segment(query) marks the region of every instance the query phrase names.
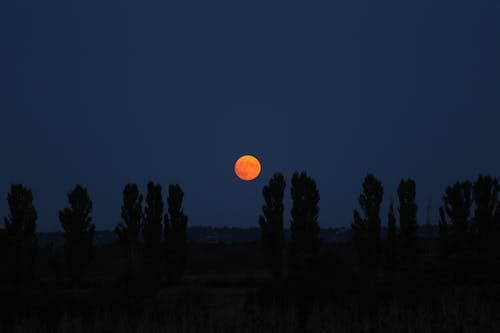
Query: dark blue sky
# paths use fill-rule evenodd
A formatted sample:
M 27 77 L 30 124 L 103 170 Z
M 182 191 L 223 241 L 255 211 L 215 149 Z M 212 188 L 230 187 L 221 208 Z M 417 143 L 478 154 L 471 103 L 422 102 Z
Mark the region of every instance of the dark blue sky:
M 372 171 L 385 185 L 384 212 L 391 197 L 396 198 L 396 185 L 403 176 L 416 179 L 420 223 L 425 219 L 425 206 L 431 198 L 436 209 L 445 186 L 457 180 L 476 177 L 480 172 L 497 175 L 500 168 L 500 1 L 432 1 L 189 1 L 2 1 L 0 2 L 0 217 L 7 214 L 6 196 L 11 183 L 24 183 L 33 189 L 40 231 L 59 230 L 58 211 L 67 205 L 66 193 L 77 183 L 87 186 L 94 203 L 94 221 L 98 229 L 111 229 L 118 223 L 123 185 L 136 181 L 144 192 L 148 180 L 159 182 L 166 188 L 169 183 L 179 183 L 185 191 L 185 209 L 192 225 L 256 226 L 262 202 L 261 190 L 275 170 L 285 173 L 288 184 L 293 170 L 305 170 L 317 181 L 320 192 L 320 226 L 349 226 L 365 174 Z M 232 171 L 235 158 L 248 152 L 262 159 L 263 172 L 255 182 L 247 183 L 237 180 Z M 287 211 L 291 208 L 287 186 Z

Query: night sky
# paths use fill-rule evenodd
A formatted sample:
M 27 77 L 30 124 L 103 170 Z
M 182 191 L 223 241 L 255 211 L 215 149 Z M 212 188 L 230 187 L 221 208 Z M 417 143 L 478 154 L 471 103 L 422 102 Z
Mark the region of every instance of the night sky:
M 500 2 L 448 0 L 388 1 L 117 1 L 87 0 L 86 1 L 1 1 L 0 13 L 0 217 L 8 214 L 6 198 L 11 183 L 22 183 L 32 188 L 39 216 L 38 231 L 61 230 L 57 211 L 67 206 L 67 193 L 78 183 L 87 187 L 94 204 L 94 219 L 97 229 L 112 229 L 119 221 L 123 185 L 136 181 L 144 193 L 149 179 L 162 184 L 165 191 L 169 183 L 179 183 L 185 191 L 185 210 L 191 225 L 256 227 L 263 200 L 260 191 L 275 171 L 283 171 L 289 185 L 292 172 L 306 170 L 317 182 L 321 197 L 319 223 L 322 227 L 349 226 L 363 179 L 369 171 L 382 180 L 385 190 L 382 220 L 386 224 L 386 208 L 401 178 L 411 177 L 416 180 L 420 223 L 424 223 L 427 201 L 433 200 L 433 220 L 446 185 L 484 173 L 500 176 Z M 233 162 L 242 154 L 253 154 L 262 161 L 262 175 L 254 182 L 242 182 L 233 173 Z M 289 226 L 290 186 L 286 190 L 286 226 Z

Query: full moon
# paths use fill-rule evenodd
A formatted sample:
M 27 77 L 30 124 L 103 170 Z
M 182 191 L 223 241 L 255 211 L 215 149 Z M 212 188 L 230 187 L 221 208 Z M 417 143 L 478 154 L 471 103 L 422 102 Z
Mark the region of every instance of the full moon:
M 246 155 L 239 157 L 234 166 L 234 170 L 237 176 L 242 180 L 249 181 L 253 180 L 258 177 L 261 171 L 261 165 L 258 159 L 251 155 Z

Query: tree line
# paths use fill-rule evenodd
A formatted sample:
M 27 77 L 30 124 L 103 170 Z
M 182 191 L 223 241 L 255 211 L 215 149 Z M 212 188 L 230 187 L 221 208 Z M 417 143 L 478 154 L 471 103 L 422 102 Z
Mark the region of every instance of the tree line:
M 418 228 L 416 194 L 416 182 L 412 179 L 401 179 L 397 189 L 398 203 L 390 202 L 387 219 L 387 236 L 384 241 L 381 236 L 382 220 L 380 210 L 384 195 L 383 183 L 372 174 L 368 174 L 364 179 L 358 201 L 359 207 L 353 210 L 352 239 L 356 250 L 360 275 L 376 280 L 380 276 L 395 275 L 416 264 L 421 259 L 417 234 Z M 270 269 L 274 276 L 282 276 L 287 269 L 289 273 L 311 270 L 321 246 L 319 235 L 318 213 L 319 192 L 314 180 L 304 172 L 293 174 L 291 181 L 291 192 L 292 202 L 290 227 L 291 231 L 290 243 L 287 247 L 284 236 L 284 209 L 283 200 L 286 184 L 283 174 L 279 173 L 274 174 L 268 184 L 263 189 L 264 204 L 259 220 L 263 247 Z M 439 210 L 438 258 L 444 258 L 465 253 L 474 253 L 483 257 L 500 257 L 500 205 L 499 196 L 500 188 L 498 179 L 488 175 L 479 175 L 475 181 L 462 181 L 446 187 Z
M 143 197 L 136 184 L 127 184 L 123 190 L 123 202 L 121 208 L 121 220 L 114 230 L 117 235 L 127 263 L 124 272 L 129 278 L 141 274 L 153 283 L 159 283 L 164 279 L 169 282 L 175 282 L 181 277 L 185 269 L 187 254 L 187 227 L 188 219 L 183 210 L 184 192 L 178 184 L 168 185 L 167 209 L 165 213 L 161 185 L 150 181 L 147 185 L 146 201 L 143 208 Z M 0 240 L 1 278 L 12 283 L 32 282 L 34 278 L 34 266 L 38 248 L 36 229 L 37 213 L 33 203 L 33 195 L 31 189 L 21 184 L 12 184 L 8 196 L 8 206 L 11 213 L 4 219 L 5 229 L 0 229 Z M 86 188 L 76 184 L 74 189 L 68 193 L 68 207 L 59 211 L 59 220 L 63 229 L 64 243 L 63 249 L 66 280 L 73 286 L 81 282 L 95 254 L 95 226 L 92 221 L 92 202 Z M 138 257 L 142 252 L 142 258 Z
M 114 230 L 118 237 L 126 263 L 124 270 L 126 276 L 144 276 L 153 283 L 164 281 L 177 283 L 185 272 L 188 253 L 187 224 L 189 220 L 183 210 L 184 193 L 178 184 L 169 185 L 166 206 L 162 196 L 162 185 L 148 182 L 145 201 L 136 184 L 127 184 L 123 190 L 123 202 L 121 208 L 121 220 Z M 402 179 L 397 189 L 397 202 L 390 202 L 387 218 L 387 237 L 382 239 L 382 227 L 381 206 L 384 195 L 384 186 L 372 173 L 364 178 L 358 201 L 359 207 L 353 210 L 352 239 L 357 255 L 357 266 L 361 275 L 375 280 L 382 276 L 397 276 L 420 261 L 422 252 L 419 248 L 416 194 L 416 182 L 412 179 Z M 294 173 L 291 178 L 291 194 L 292 202 L 290 227 L 291 239 L 286 241 L 284 231 L 284 197 L 286 182 L 283 173 L 276 172 L 262 191 L 264 202 L 258 221 L 264 257 L 274 277 L 313 271 L 326 263 L 320 262 L 322 243 L 319 234 L 319 191 L 314 179 L 304 171 Z M 485 257 L 498 257 L 500 253 L 500 209 L 499 194 L 500 188 L 498 179 L 488 175 L 479 175 L 475 181 L 462 181 L 446 187 L 439 210 L 438 258 L 446 258 L 462 253 L 478 253 Z M 5 219 L 5 229 L 0 229 L 0 258 L 5 264 L 0 265 L 2 278 L 15 282 L 30 281 L 34 276 L 34 264 L 38 249 L 36 234 L 37 215 L 31 189 L 19 184 L 13 184 L 8 194 L 9 215 Z M 59 216 L 64 235 L 64 251 L 66 279 L 73 285 L 78 284 L 84 276 L 94 256 L 95 226 L 92 222 L 92 202 L 86 188 L 77 185 L 68 195 L 68 207 L 61 210 Z

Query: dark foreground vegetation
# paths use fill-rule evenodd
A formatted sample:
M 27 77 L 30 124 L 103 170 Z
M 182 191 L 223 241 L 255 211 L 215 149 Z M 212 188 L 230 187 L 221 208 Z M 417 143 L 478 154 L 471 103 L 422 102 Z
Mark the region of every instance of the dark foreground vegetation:
M 406 287 L 382 286 L 368 288 L 350 284 L 341 286 L 326 282 L 309 285 L 310 281 L 267 282 L 257 279 L 253 282 L 244 277 L 231 279 L 227 277 L 218 279 L 217 285 L 229 284 L 234 287 L 209 287 L 210 282 L 187 282 L 178 287 L 153 290 L 144 285 L 134 289 L 113 283 L 97 285 L 89 288 L 70 290 L 40 288 L 2 291 L 2 332 L 334 332 L 499 332 L 500 287 L 472 285 L 448 286 L 444 287 L 435 285 Z
M 64 234 L 64 246 L 39 247 L 36 235 L 36 212 L 31 191 L 22 185 L 13 185 L 8 196 L 10 213 L 5 220 L 5 229 L 0 231 L 0 332 L 500 332 L 500 205 L 498 195 L 500 189 L 497 178 L 482 175 L 473 181 L 458 182 L 445 189 L 437 222 L 428 214 L 424 227 L 417 224 L 416 185 L 412 179 L 402 179 L 397 190 L 397 202 L 392 202 L 386 218 L 379 216 L 384 194 L 382 183 L 371 173 L 364 179 L 357 209 L 353 211 L 352 240 L 328 242 L 319 239 L 319 192 L 314 180 L 304 172 L 294 174 L 291 180 L 292 205 L 291 210 L 290 238 L 285 238 L 283 197 L 286 185 L 283 175 L 276 173 L 263 190 L 264 205 L 258 223 L 261 233 L 260 242 L 232 244 L 212 244 L 189 241 L 187 234 L 188 218 L 182 208 L 184 194 L 179 185 L 169 185 L 165 208 L 160 184 L 149 183 L 143 208 L 143 198 L 135 184 L 128 184 L 123 190 L 122 220 L 115 230 L 119 240 L 112 244 L 95 244 L 95 227 L 92 221 L 92 202 L 85 187 L 77 186 L 68 195 L 68 207 L 61 210 L 59 216 Z M 387 227 L 382 238 L 382 219 Z

